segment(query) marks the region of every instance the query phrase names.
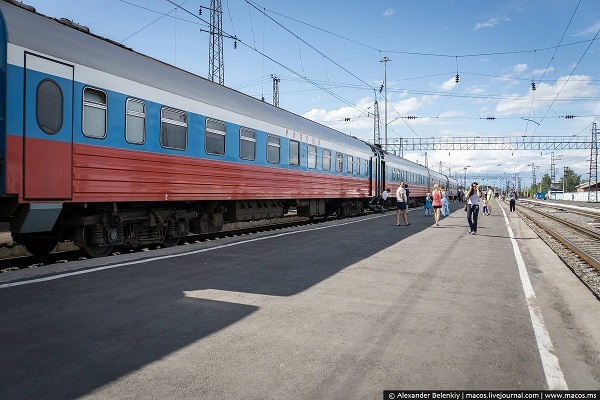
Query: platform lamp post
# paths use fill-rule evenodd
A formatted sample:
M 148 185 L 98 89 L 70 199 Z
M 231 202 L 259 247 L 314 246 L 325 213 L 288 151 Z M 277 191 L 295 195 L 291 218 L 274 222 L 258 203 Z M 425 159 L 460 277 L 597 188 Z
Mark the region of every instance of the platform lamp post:
M 464 190 L 466 190 L 467 184 L 467 180 L 466 176 L 467 168 L 471 167 L 472 166 L 468 165 L 464 167 Z

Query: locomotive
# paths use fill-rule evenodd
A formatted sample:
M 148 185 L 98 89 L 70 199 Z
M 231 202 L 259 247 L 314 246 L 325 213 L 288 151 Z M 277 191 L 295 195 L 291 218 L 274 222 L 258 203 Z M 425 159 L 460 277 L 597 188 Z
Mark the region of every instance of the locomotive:
M 456 193 L 458 181 L 384 151 L 378 147 L 137 52 L 90 32 L 87 28 L 66 19 L 56 19 L 37 13 L 34 8 L 13 0 L 0 0 L 0 207 L 0 220 L 9 222 L 13 238 L 35 255 L 46 255 L 61 241 L 72 241 L 90 257 L 106 256 L 117 246 L 134 247 L 155 243 L 170 246 L 191 233 L 210 233 L 220 231 L 226 223 L 283 217 L 294 207 L 298 216 L 311 218 L 335 215 L 341 218 L 362 214 L 370 199 L 389 187 L 393 194 L 402 180 L 409 184 L 412 202 L 420 202 L 435 182 Z

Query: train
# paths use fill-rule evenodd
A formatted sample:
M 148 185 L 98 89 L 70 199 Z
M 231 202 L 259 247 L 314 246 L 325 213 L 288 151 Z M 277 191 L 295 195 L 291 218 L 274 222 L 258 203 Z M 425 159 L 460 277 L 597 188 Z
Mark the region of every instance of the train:
M 30 6 L 16 0 L 0 0 L 0 221 L 8 222 L 13 239 L 34 255 L 43 256 L 52 251 L 59 242 L 71 241 L 91 257 L 106 256 L 118 247 L 137 247 L 153 244 L 172 246 L 190 234 L 206 234 L 221 231 L 226 223 L 281 218 L 294 209 L 299 217 L 317 218 L 335 215 L 340 218 L 364 214 L 371 200 L 389 187 L 393 196 L 401 180 L 409 185 L 411 204 L 420 204 L 435 182 L 457 194 L 458 181 L 387 152 L 376 146 L 153 58 L 95 34 L 86 27 L 69 20 L 45 16 Z

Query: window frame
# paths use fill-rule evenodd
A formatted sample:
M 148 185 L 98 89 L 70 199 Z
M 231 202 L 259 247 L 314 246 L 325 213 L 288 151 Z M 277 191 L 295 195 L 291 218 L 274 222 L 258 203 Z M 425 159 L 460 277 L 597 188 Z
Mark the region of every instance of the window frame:
M 108 122 L 107 118 L 108 110 L 108 96 L 105 91 L 94 87 L 87 86 L 83 88 L 82 109 L 82 132 L 84 136 L 89 138 L 96 139 L 103 139 L 107 137 L 107 126 Z M 86 121 L 86 108 L 91 108 L 96 109 L 103 110 L 104 116 L 104 131 L 102 136 L 91 135 L 87 133 L 85 129 Z M 90 100 L 86 100 L 86 92 L 94 92 L 101 95 L 104 99 L 104 103 L 94 102 Z
M 331 150 L 327 149 L 323 149 L 322 158 L 322 170 L 327 172 L 331 171 Z
M 340 173 L 344 172 L 343 171 L 343 154 L 340 152 L 336 152 L 335 168 L 335 172 Z
M 256 131 L 253 129 L 245 127 L 241 127 L 239 132 L 240 136 L 239 149 L 240 147 L 239 155 L 241 159 L 252 161 L 256 160 Z M 242 149 L 244 143 L 247 145 L 251 145 L 253 154 L 252 153 L 252 158 L 247 158 L 242 156 Z M 252 133 L 253 137 L 244 136 L 244 132 L 248 133 Z
M 211 118 L 206 118 L 205 123 L 205 132 L 204 149 L 206 154 L 221 156 L 224 156 L 226 152 L 226 123 L 223 121 Z M 222 142 L 222 151 L 209 151 L 208 147 L 209 139 L 209 134 L 216 135 L 218 139 Z M 218 130 L 211 127 L 209 129 L 209 123 L 220 125 L 223 127 L 223 130 Z M 219 135 L 222 138 L 218 138 Z M 210 137 L 215 137 L 214 135 Z
M 189 117 L 187 112 L 173 107 L 165 106 L 161 107 L 160 122 L 160 144 L 163 148 L 176 150 L 183 151 L 187 151 L 188 141 L 188 119 Z M 163 128 L 164 124 L 167 124 L 175 126 L 184 127 L 185 129 L 185 147 L 183 148 L 176 147 L 170 146 L 165 146 L 163 142 Z M 163 115 L 165 111 L 173 112 L 173 113 L 185 116 L 185 121 L 183 122 L 168 118 Z
M 307 147 L 307 168 L 310 169 L 316 169 L 317 165 L 317 147 L 314 145 L 309 144 Z
M 137 98 L 131 97 L 126 98 L 125 113 L 125 138 L 128 143 L 141 145 L 145 143 L 146 135 L 146 103 L 142 100 Z M 142 119 L 142 141 L 134 141 L 130 139 L 129 134 L 129 116 Z M 129 107 L 130 102 L 134 103 L 141 104 L 143 108 L 143 111 L 131 110 Z
M 36 91 L 36 121 L 38 126 L 45 134 L 49 135 L 53 135 L 58 133 L 62 128 L 64 120 L 64 95 L 60 86 L 57 82 L 51 79 L 44 79 L 39 82 Z M 49 109 L 46 107 L 40 107 L 40 88 L 47 83 L 52 84 L 54 88 L 58 89 L 58 93 L 60 97 L 60 101 L 59 114 L 60 122 L 57 128 L 52 128 L 46 125 L 40 123 L 40 108 L 45 109 Z M 42 104 L 49 104 L 47 101 Z M 57 115 L 52 115 L 55 117 Z
M 290 140 L 289 143 L 289 165 L 295 167 L 299 167 L 300 165 L 300 141 Z M 295 150 L 294 152 L 294 148 L 295 146 Z
M 280 164 L 281 160 L 281 141 L 279 137 L 275 135 L 271 134 L 268 134 L 267 137 L 267 144 L 266 142 L 267 148 L 266 161 L 270 164 Z M 272 161 L 270 158 L 271 153 L 269 150 L 273 148 L 277 148 L 277 161 Z M 273 141 L 270 140 L 273 139 Z

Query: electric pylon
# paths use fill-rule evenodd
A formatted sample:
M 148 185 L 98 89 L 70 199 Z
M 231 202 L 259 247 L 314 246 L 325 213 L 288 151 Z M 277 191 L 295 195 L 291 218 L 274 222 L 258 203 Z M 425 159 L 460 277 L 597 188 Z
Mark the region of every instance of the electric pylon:
M 598 147 L 597 132 L 596 123 L 593 123 L 592 128 L 592 137 L 590 159 L 590 168 L 588 184 L 588 202 L 597 202 L 598 200 L 598 159 Z M 592 184 L 595 188 L 592 193 Z
M 224 85 L 224 71 L 223 48 L 222 14 L 222 9 L 221 0 L 211 0 L 210 4 L 209 51 L 209 79 L 214 82 L 215 82 L 217 78 L 220 85 Z
M 377 100 L 375 100 L 374 107 L 374 144 L 378 144 L 381 145 L 380 121 L 380 117 L 378 104 Z
M 280 79 L 273 75 L 271 75 L 271 76 L 273 80 L 273 105 L 277 107 L 279 107 L 279 89 L 278 85 L 280 81 Z

